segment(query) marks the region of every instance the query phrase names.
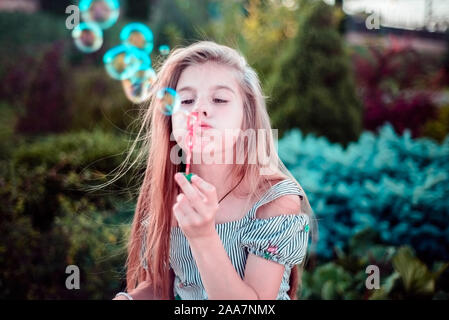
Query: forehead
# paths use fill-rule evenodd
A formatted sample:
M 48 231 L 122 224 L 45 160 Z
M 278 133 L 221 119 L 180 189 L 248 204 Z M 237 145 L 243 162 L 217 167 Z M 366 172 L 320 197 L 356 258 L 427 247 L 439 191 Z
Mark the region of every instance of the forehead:
M 196 90 L 208 90 L 218 86 L 228 86 L 236 92 L 238 91 L 238 83 L 236 77 L 235 72 L 232 68 L 213 62 L 207 62 L 202 64 L 189 66 L 182 72 L 178 82 L 176 90 L 178 90 L 186 86 L 191 87 Z

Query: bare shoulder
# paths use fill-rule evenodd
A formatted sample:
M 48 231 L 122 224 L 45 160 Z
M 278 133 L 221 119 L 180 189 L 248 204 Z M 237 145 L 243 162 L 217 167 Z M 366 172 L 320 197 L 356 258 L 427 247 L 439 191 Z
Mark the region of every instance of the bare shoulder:
M 280 215 L 291 214 L 296 214 L 300 213 L 301 203 L 301 198 L 297 195 L 291 194 L 289 195 L 285 195 L 278 198 L 262 206 L 257 210 L 256 215 L 257 219 L 264 219 Z

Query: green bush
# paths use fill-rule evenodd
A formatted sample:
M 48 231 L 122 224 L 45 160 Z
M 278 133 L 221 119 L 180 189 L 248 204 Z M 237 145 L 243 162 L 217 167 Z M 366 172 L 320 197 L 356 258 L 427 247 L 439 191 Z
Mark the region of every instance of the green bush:
M 267 84 L 267 92 L 272 98 L 269 104 L 269 111 L 274 129 L 278 128 L 281 137 L 286 130 L 299 127 L 304 134 L 312 133 L 318 136 L 324 136 L 332 142 L 338 142 L 345 145 L 358 139 L 362 129 L 362 105 L 356 94 L 356 89 L 350 64 L 350 60 L 337 29 L 337 20 L 333 8 L 320 1 L 305 5 L 300 12 L 297 32 L 285 52 L 280 52 L 278 61 L 273 61 L 275 69 Z
M 127 130 L 129 126 L 135 119 L 138 111 L 138 106 L 133 105 L 126 97 L 124 91 L 120 82 L 109 77 L 103 67 L 91 67 L 87 68 L 73 68 L 71 74 L 72 85 L 68 94 L 69 108 L 71 113 L 72 121 L 70 128 L 74 131 L 85 129 L 90 130 L 98 127 L 108 131 L 114 131 L 117 127 L 121 130 Z
M 439 107 L 437 118 L 433 120 L 429 120 L 424 126 L 423 131 L 423 135 L 434 139 L 439 142 L 443 142 L 449 133 L 449 105 Z
M 23 142 L 12 151 L 10 159 L 0 161 L 0 194 L 2 222 L 0 228 L 0 269 L 2 273 L 2 280 L 0 284 L 0 296 L 5 299 L 58 299 L 62 298 L 79 299 L 110 299 L 115 291 L 124 285 L 124 272 L 123 267 L 126 257 L 125 243 L 133 214 L 135 191 L 129 188 L 130 172 L 118 181 L 114 186 L 88 193 L 86 187 L 105 182 L 109 172 L 115 169 L 123 159 L 123 153 L 127 147 L 127 141 L 119 136 L 97 130 L 92 132 L 83 132 L 38 138 L 36 141 Z M 72 264 L 77 265 L 81 272 L 80 290 L 67 290 L 65 286 L 65 268 Z
M 65 17 L 61 17 L 41 12 L 30 14 L 18 12 L 0 12 L 0 30 L 4 30 L 0 35 L 0 53 L 3 57 L 6 53 L 10 58 L 16 56 L 18 50 L 34 56 L 37 49 L 44 47 L 59 40 L 70 39 L 71 36 L 65 25 Z
M 373 229 L 368 228 L 353 236 L 346 251 L 338 250 L 337 259 L 318 266 L 314 269 L 304 271 L 302 287 L 299 292 L 301 299 L 347 300 L 376 299 L 447 299 L 449 295 L 449 288 L 448 284 L 449 278 L 449 263 L 434 262 L 432 266 L 433 270 L 430 270 L 428 266 L 415 257 L 413 249 L 407 246 L 395 247 L 382 244 L 379 233 Z M 369 275 L 365 270 L 370 264 L 379 267 L 380 289 L 367 289 L 366 280 Z
M 16 144 L 20 139 L 14 135 L 14 130 L 17 120 L 17 113 L 14 107 L 4 101 L 0 101 L 0 161 L 9 159 L 9 156 L 13 149 Z

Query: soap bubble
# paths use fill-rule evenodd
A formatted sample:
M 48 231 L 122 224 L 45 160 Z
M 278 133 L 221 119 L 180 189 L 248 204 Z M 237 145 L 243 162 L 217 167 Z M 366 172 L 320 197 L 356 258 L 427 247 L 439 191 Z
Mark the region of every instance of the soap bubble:
M 123 80 L 122 83 L 123 88 L 128 99 L 134 103 L 138 104 L 143 102 L 148 99 L 150 94 L 150 90 L 154 84 L 157 78 L 155 71 L 151 67 L 145 70 L 141 70 L 137 71 L 135 75 L 128 79 Z
M 160 54 L 164 56 L 168 55 L 170 51 L 170 47 L 167 45 L 161 45 L 159 48 L 159 50 Z
M 102 46 L 103 42 L 103 33 L 99 26 L 95 24 L 82 22 L 75 27 L 72 32 L 72 36 L 74 40 L 75 44 L 79 50 L 86 53 L 90 53 L 96 51 Z
M 108 50 L 103 57 L 103 61 L 105 65 L 106 70 L 111 77 L 118 80 L 122 80 L 131 78 L 138 71 L 144 68 L 147 68 L 151 66 L 151 60 L 149 56 L 142 51 L 132 46 L 124 45 L 119 45 Z
M 80 0 L 79 7 L 82 17 L 85 22 L 90 22 L 98 24 L 101 29 L 106 29 L 112 26 L 117 20 L 119 16 L 120 6 L 118 0 Z
M 170 88 L 163 88 L 158 91 L 156 96 L 160 103 L 161 104 L 160 109 L 162 113 L 168 116 L 172 115 L 178 111 L 179 111 L 180 103 L 180 97 L 179 95 L 174 89 Z
M 123 28 L 120 34 L 120 38 L 123 43 L 134 46 L 144 51 L 148 54 L 152 52 L 154 44 L 153 43 L 153 33 L 150 28 L 145 25 L 141 23 L 130 23 Z
M 149 56 L 144 52 L 132 46 L 124 45 L 119 45 L 108 50 L 103 56 L 103 60 L 106 70 L 111 77 L 118 80 L 122 80 L 131 78 L 137 71 L 142 70 L 148 69 L 151 65 L 151 60 Z

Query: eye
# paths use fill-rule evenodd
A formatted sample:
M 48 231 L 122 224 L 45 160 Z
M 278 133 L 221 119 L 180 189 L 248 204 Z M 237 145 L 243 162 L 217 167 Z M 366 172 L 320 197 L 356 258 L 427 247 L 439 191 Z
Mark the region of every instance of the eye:
M 217 98 L 215 98 L 212 100 L 216 103 L 226 103 L 229 101 L 221 99 Z
M 189 104 L 193 103 L 193 99 L 185 99 L 187 100 L 183 100 L 182 99 L 181 104 Z

